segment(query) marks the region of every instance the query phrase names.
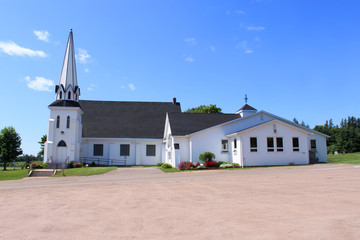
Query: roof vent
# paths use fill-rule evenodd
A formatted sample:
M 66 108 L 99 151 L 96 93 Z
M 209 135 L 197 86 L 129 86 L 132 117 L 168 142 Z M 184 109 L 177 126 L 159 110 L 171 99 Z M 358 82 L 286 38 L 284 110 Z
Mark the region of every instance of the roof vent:
M 176 104 L 176 98 L 174 96 L 173 100 L 173 104 Z

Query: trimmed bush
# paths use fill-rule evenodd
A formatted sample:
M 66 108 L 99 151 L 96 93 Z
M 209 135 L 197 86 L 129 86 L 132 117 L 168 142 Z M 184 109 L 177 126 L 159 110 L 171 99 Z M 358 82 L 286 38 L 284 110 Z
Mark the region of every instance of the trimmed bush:
M 79 162 L 75 162 L 74 164 L 73 162 L 73 168 L 79 168 L 83 167 L 83 163 Z
M 219 165 L 228 164 L 232 164 L 230 162 L 220 161 L 218 161 Z
M 156 163 L 158 164 L 155 166 L 160 167 L 164 164 L 162 162 L 158 162 L 160 163 Z
M 212 161 L 214 158 L 215 160 L 215 155 L 213 153 L 209 152 L 205 152 L 199 155 L 199 159 L 201 162 Z
M 73 164 L 77 162 L 75 161 L 71 161 L 69 164 L 69 168 L 74 168 Z
M 235 168 L 239 168 L 240 166 L 240 164 L 238 163 L 232 163 L 232 164 Z
M 196 166 L 196 164 L 195 166 L 192 162 L 188 161 L 183 161 L 185 162 L 181 162 L 178 166 L 179 169 L 182 170 L 188 170 Z
M 232 168 L 235 167 L 231 164 L 222 164 L 221 163 L 220 168 Z
M 43 167 L 40 163 L 36 162 L 32 162 L 30 165 L 30 168 L 35 169 L 42 169 Z
M 90 167 L 96 167 L 96 163 L 93 161 L 90 165 Z
M 164 169 L 168 169 L 172 168 L 172 165 L 168 163 L 165 163 L 161 165 L 161 168 Z
M 219 163 L 215 161 L 211 160 L 212 161 L 205 161 L 204 164 L 206 167 L 211 168 L 218 168 L 219 167 Z

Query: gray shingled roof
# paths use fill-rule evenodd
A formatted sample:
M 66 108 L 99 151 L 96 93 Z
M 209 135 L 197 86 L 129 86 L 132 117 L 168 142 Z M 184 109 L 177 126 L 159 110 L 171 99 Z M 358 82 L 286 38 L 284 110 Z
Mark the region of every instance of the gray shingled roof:
M 182 136 L 196 132 L 216 125 L 230 121 L 241 117 L 237 114 L 224 114 L 216 113 L 218 114 L 202 113 L 177 113 L 173 112 L 168 114 L 171 128 L 172 134 L 176 136 Z
M 82 119 L 83 129 L 83 137 L 88 138 L 156 138 L 161 139 L 163 136 L 166 116 L 166 112 L 181 112 L 181 108 L 179 103 L 174 104 L 171 102 L 126 102 L 104 101 L 94 101 L 80 100 L 80 105 L 84 112 Z
M 245 105 L 238 110 L 238 111 L 243 110 L 256 110 L 256 109 L 247 104 L 245 104 Z

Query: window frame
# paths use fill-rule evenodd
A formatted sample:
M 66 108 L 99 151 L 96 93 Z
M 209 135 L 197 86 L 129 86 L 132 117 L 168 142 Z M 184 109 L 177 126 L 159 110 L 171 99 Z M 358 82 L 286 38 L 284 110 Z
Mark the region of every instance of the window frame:
M 283 137 L 276 137 L 276 151 L 279 152 L 283 152 L 284 150 L 284 144 Z M 281 144 L 280 148 L 278 143 L 280 143 L 277 141 L 281 140 Z
M 238 149 L 237 148 L 237 141 L 236 137 L 233 141 L 234 150 Z
M 250 152 L 257 152 L 258 148 L 257 141 L 257 137 L 251 137 L 249 138 L 250 144 Z M 252 142 L 252 140 L 255 140 L 255 142 Z M 254 145 L 252 144 L 255 143 Z
M 68 94 L 68 100 L 71 100 L 71 91 L 69 91 Z
M 299 152 L 300 148 L 300 144 L 299 137 L 293 137 L 292 140 L 292 144 L 293 152 Z M 295 138 L 297 142 L 296 146 L 297 145 L 296 147 L 294 143 Z
M 310 149 L 316 149 L 317 148 L 316 143 L 316 139 L 310 139 Z
M 275 152 L 274 137 L 267 137 L 267 152 Z M 269 146 L 270 141 L 269 143 L 270 138 L 272 141 L 272 146 L 273 147 Z
M 180 150 L 180 144 L 178 143 L 174 143 L 174 149 L 178 150 L 179 148 Z
M 156 145 L 154 144 L 146 144 L 146 156 L 149 157 L 155 157 L 156 155 Z M 153 155 L 150 151 L 150 147 L 153 147 L 154 151 L 153 149 L 154 152 Z
M 93 144 L 93 156 L 99 156 L 103 156 L 104 154 L 104 144 Z M 101 155 L 100 154 L 100 153 L 96 153 L 95 150 L 96 152 L 96 147 L 100 147 L 101 146 Z M 97 149 L 98 151 L 100 150 L 98 149 Z
M 56 122 L 56 128 L 60 128 L 60 117 L 61 116 L 57 115 Z
M 66 128 L 68 128 L 69 130 L 70 126 L 70 116 L 67 116 Z
M 120 144 L 120 156 L 125 156 L 123 157 L 130 156 L 130 144 Z M 123 147 L 127 147 L 127 150 L 123 149 L 125 150 L 122 150 Z M 124 153 L 125 151 L 125 155 Z
M 228 140 L 226 139 L 222 139 L 221 142 L 221 152 L 228 152 L 229 151 L 228 144 Z

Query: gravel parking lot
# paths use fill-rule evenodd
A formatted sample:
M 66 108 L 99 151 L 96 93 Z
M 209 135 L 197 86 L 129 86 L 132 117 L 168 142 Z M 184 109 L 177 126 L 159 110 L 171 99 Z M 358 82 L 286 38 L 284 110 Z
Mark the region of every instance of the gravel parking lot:
M 360 239 L 360 165 L 340 165 L 322 164 L 311 166 L 279 167 L 208 171 L 200 171 L 177 173 L 162 173 L 158 168 L 121 168 L 106 174 L 84 177 L 50 178 L 39 178 L 0 182 L 0 239 L 208 239 L 317 239 Z

